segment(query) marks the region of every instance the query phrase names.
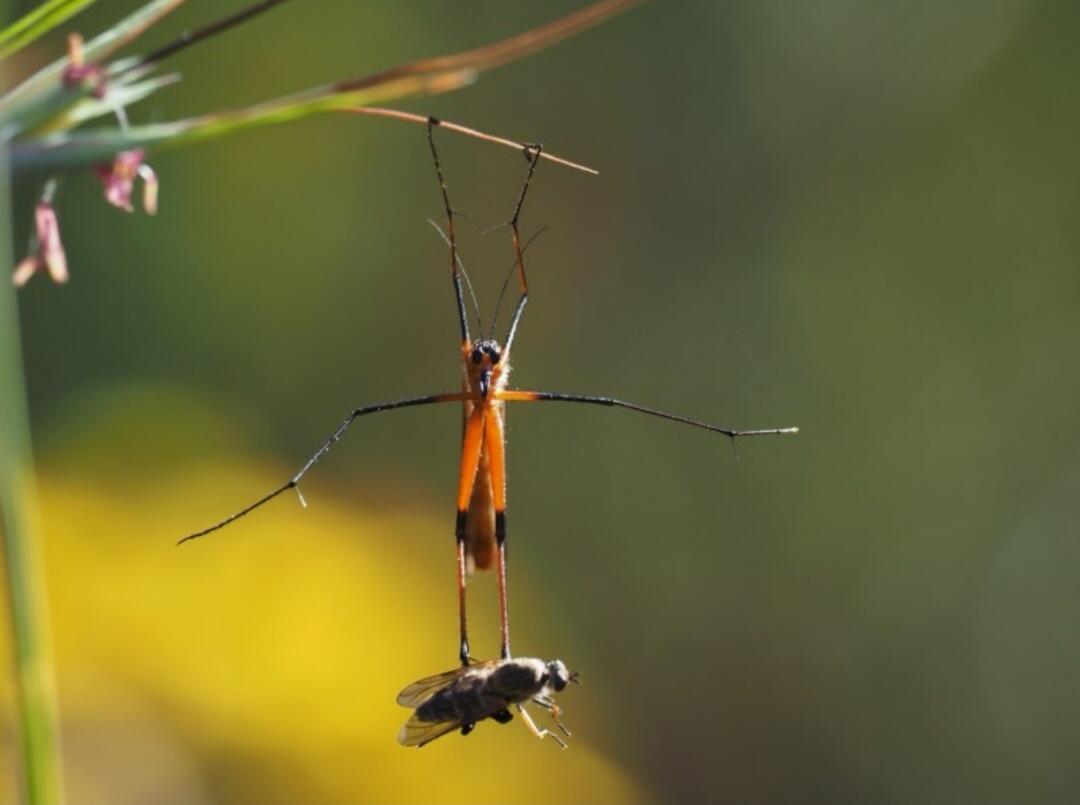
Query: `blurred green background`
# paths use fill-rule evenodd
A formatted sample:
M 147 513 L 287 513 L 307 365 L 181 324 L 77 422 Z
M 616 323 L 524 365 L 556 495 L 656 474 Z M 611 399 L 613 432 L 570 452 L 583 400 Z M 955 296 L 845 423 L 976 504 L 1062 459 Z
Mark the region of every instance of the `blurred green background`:
M 98 182 L 86 173 L 64 182 L 58 208 L 73 276 L 65 288 L 36 279 L 21 294 L 25 352 L 41 480 L 70 798 L 74 802 L 650 801 L 1071 803 L 1080 780 L 1080 638 L 1075 624 L 1080 597 L 1080 439 L 1073 426 L 1080 398 L 1080 202 L 1079 5 L 1023 0 L 885 3 L 737 1 L 650 4 L 451 94 L 398 105 L 546 147 L 601 170 L 597 179 L 542 163 L 523 217 L 525 232 L 551 227 L 527 254 L 532 298 L 515 345 L 515 386 L 616 396 L 737 427 L 801 425 L 798 437 L 741 442 L 737 460 L 725 440 L 626 412 L 568 406 L 510 407 L 511 611 L 516 652 L 565 659 L 586 683 L 560 697 L 575 739 L 567 753 L 536 742 L 518 722 L 406 752 L 393 739 L 406 714 L 392 699 L 405 682 L 452 666 L 456 649 L 452 524 L 460 414 L 451 407 L 391 413 L 360 422 L 303 486 L 310 509 L 287 497 L 208 540 L 174 550 L 175 538 L 216 520 L 283 481 L 354 405 L 456 388 L 458 341 L 444 246 L 424 219 L 442 214 L 421 127 L 363 117 L 324 117 L 152 157 L 163 187 L 158 217 L 129 216 L 101 202 Z M 136 121 L 168 120 L 499 39 L 582 4 L 295 2 L 175 59 L 185 82 L 131 113 Z M 507 217 L 526 166 L 519 154 L 445 133 L 439 141 L 454 205 L 464 212 L 462 255 L 488 315 L 512 255 L 506 232 L 480 233 Z M 495 584 L 485 576 L 473 585 L 475 654 L 496 652 Z M 222 13 L 225 3 L 189 3 L 149 37 L 147 47 Z M 135 5 L 104 0 L 69 26 L 92 34 Z M 29 228 L 34 186 L 16 189 L 16 244 Z M 32 49 L 27 66 L 55 57 L 63 43 L 51 38 Z

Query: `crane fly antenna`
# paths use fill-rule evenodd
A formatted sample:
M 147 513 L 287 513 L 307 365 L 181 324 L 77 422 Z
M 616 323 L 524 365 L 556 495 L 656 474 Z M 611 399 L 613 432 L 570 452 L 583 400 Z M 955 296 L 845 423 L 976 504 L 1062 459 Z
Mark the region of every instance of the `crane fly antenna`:
M 494 310 L 489 338 L 494 338 L 496 329 L 499 311 L 510 281 L 517 264 L 516 259 L 510 266 L 504 278 Z M 521 249 L 523 257 L 530 245 L 549 229 L 551 225 L 544 225 L 528 239 Z
M 453 248 L 451 243 L 445 232 L 439 226 L 437 222 L 428 217 L 428 222 L 438 233 L 446 244 L 451 246 L 456 259 L 458 270 L 463 278 L 468 292 L 472 302 L 477 321 L 478 330 L 482 335 L 483 331 L 482 321 L 477 298 L 474 291 L 473 286 L 460 257 Z

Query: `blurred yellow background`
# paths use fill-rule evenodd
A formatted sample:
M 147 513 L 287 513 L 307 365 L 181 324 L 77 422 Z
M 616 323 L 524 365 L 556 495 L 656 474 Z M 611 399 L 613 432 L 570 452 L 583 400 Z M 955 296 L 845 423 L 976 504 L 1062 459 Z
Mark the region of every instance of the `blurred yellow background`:
M 592 741 L 561 754 L 554 744 L 540 746 L 521 724 L 506 734 L 485 724 L 466 742 L 446 739 L 419 753 L 398 747 L 394 735 L 410 713 L 393 702 L 398 691 L 411 680 L 456 665 L 456 615 L 453 609 L 452 539 L 438 552 L 431 543 L 445 521 L 422 509 L 375 512 L 363 506 L 313 498 L 310 512 L 289 501 L 247 534 L 259 536 L 177 548 L 161 537 L 188 526 L 192 499 L 223 508 L 275 482 L 273 474 L 224 459 L 187 466 L 173 464 L 158 478 L 147 472 L 135 491 L 125 471 L 82 480 L 61 467 L 43 475 L 51 586 L 58 604 L 55 617 L 71 802 L 324 801 L 432 802 L 579 801 L 637 801 L 642 795 L 632 776 Z M 199 435 L 230 438 L 190 399 L 138 392 L 126 400 L 113 396 L 105 413 L 67 443 L 78 455 L 97 455 L 102 432 L 130 444 L 171 442 L 159 419 L 200 423 Z M 567 702 L 576 728 L 599 716 L 586 697 L 569 696 Z M 476 647 L 496 651 L 494 617 L 476 618 Z M 520 608 L 543 609 L 543 598 L 523 582 L 516 591 Z M 476 610 L 494 610 L 494 585 L 480 583 L 472 603 Z M 521 645 L 557 646 L 555 634 L 542 641 L 522 635 Z
M 20 296 L 42 500 L 71 802 L 123 802 L 1071 802 L 1077 785 L 1080 442 L 1073 423 L 1080 403 L 1080 176 L 1075 5 L 1034 0 L 802 4 L 738 1 L 649 4 L 568 42 L 487 75 L 472 89 L 400 105 L 545 147 L 601 170 L 597 179 L 541 164 L 522 219 L 525 234 L 550 226 L 527 254 L 532 297 L 515 345 L 515 386 L 612 395 L 739 428 L 799 424 L 799 436 L 739 444 L 617 410 L 520 404 L 509 409 L 511 613 L 516 652 L 564 659 L 585 682 L 559 697 L 574 737 L 567 752 L 535 740 L 517 720 L 407 752 L 393 738 L 408 713 L 393 702 L 404 683 L 452 666 L 456 649 L 452 522 L 460 412 L 449 406 L 384 414 L 359 422 L 303 486 L 309 509 L 288 495 L 215 536 L 177 550 L 174 541 L 281 484 L 354 405 L 456 388 L 458 339 L 444 246 L 424 219 L 442 214 L 421 126 L 348 116 L 325 117 L 150 157 L 163 185 L 158 217 L 128 216 L 104 204 L 93 176 L 70 176 L 57 202 L 73 279 L 60 289 L 36 279 Z M 582 4 L 295 2 L 175 59 L 185 82 L 131 112 L 136 121 L 170 120 L 499 39 Z M 506 231 L 479 234 L 508 216 L 526 165 L 519 154 L 444 133 L 439 142 L 453 202 L 464 213 L 462 253 L 487 316 L 512 257 Z M 496 652 L 495 584 L 485 576 L 471 588 L 477 655 Z M 189 3 L 152 36 L 147 48 L 224 11 L 224 4 Z M 92 33 L 135 4 L 101 0 L 75 27 Z M 16 244 L 27 230 L 35 186 L 16 188 Z M 32 54 L 43 62 L 62 47 L 47 39 Z

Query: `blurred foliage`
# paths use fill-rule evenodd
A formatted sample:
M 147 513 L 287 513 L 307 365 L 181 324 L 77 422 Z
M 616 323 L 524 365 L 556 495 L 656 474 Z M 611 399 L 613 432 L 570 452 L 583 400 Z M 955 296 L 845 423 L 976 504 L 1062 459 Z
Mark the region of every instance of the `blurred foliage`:
M 187 551 L 171 543 L 282 481 L 353 405 L 457 386 L 456 330 L 443 246 L 423 220 L 441 211 L 420 128 L 376 120 L 323 118 L 160 156 L 161 214 L 136 224 L 100 204 L 91 178 L 66 183 L 59 200 L 77 276 L 61 290 L 40 282 L 21 295 L 31 396 L 41 455 L 69 754 L 90 801 L 121 801 L 131 766 L 109 770 L 134 745 L 174 776 L 154 783 L 155 800 L 230 801 L 496 799 L 503 801 L 605 800 L 1068 803 L 1078 778 L 1070 752 L 1080 726 L 1076 511 L 1080 252 L 1076 25 L 1080 8 L 1049 0 L 884 4 L 831 0 L 809 5 L 742 0 L 650 5 L 455 95 L 414 102 L 409 108 L 530 141 L 601 169 L 597 179 L 542 165 L 525 211 L 524 228 L 551 227 L 528 253 L 532 298 L 514 351 L 518 386 L 613 394 L 735 426 L 802 425 L 799 437 L 741 444 L 737 462 L 726 443 L 624 412 L 522 405 L 510 408 L 511 606 L 516 650 L 563 657 L 586 681 L 562 698 L 575 741 L 565 753 L 533 740 L 517 722 L 407 753 L 394 744 L 396 688 L 453 660 L 452 509 L 459 413 L 449 409 L 393 413 L 359 424 L 305 487 L 309 510 L 285 500 Z M 175 65 L 187 78 L 141 112 L 161 120 L 414 57 L 491 40 L 576 7 L 571 1 L 510 10 L 497 2 L 389 4 L 338 2 L 288 5 Z M 488 313 L 511 257 L 505 232 L 478 233 L 507 216 L 525 167 L 519 155 L 447 136 L 441 142 L 453 202 L 467 213 L 462 254 Z M 475 633 L 495 649 L 494 586 L 486 577 L 474 586 Z M 170 22 L 174 33 L 197 18 L 185 7 Z

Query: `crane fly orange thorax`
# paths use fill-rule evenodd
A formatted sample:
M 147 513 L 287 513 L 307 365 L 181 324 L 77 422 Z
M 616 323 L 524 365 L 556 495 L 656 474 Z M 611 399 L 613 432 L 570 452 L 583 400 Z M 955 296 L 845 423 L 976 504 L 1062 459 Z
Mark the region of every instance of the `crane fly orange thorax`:
M 465 385 L 465 391 L 473 395 L 475 403 L 490 400 L 492 393 L 505 388 L 510 370 L 508 354 L 495 340 L 485 339 L 465 343 L 462 348 Z
M 498 544 L 497 509 L 501 509 L 505 495 L 505 482 L 502 437 L 502 419 L 505 402 L 496 399 L 496 393 L 506 387 L 509 371 L 508 353 L 494 340 L 480 339 L 462 343 L 463 391 L 469 396 L 464 402 L 465 433 L 462 474 L 459 480 L 459 512 L 463 512 L 463 546 L 465 571 L 468 576 L 476 569 L 489 569 L 494 566 Z

